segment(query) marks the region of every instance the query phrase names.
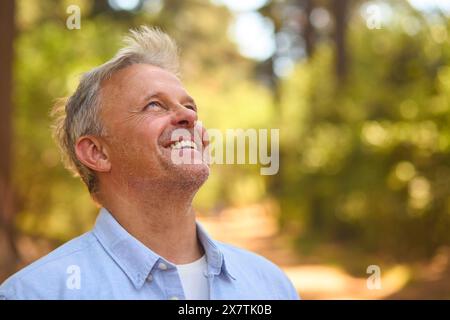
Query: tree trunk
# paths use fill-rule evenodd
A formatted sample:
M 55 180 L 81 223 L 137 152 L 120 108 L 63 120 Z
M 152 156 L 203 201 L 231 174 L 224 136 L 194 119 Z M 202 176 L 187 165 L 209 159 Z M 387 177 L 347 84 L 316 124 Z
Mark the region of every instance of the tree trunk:
M 348 0 L 333 0 L 333 12 L 335 23 L 334 41 L 335 45 L 335 65 L 337 78 L 340 80 L 339 84 L 344 79 L 347 73 L 348 65 L 348 59 L 346 49 L 346 32 L 347 22 L 348 4 Z
M 305 41 L 305 45 L 307 56 L 307 57 L 311 57 L 314 51 L 315 43 L 315 35 L 314 28 L 311 22 L 311 13 L 314 8 L 314 1 L 312 0 L 305 0 L 304 3 L 304 10 L 306 18 L 304 23 L 303 36 Z
M 1 154 L 0 161 L 0 281 L 7 275 L 14 270 L 18 256 L 15 246 L 13 220 L 14 215 L 13 198 L 13 193 L 11 181 L 11 166 L 12 116 L 12 82 L 13 40 L 15 31 L 14 24 L 14 16 L 15 8 L 13 0 L 7 0 L 5 1 L 0 1 L 0 30 L 2 30 L 2 39 L 0 42 L 0 139 L 0 150 Z

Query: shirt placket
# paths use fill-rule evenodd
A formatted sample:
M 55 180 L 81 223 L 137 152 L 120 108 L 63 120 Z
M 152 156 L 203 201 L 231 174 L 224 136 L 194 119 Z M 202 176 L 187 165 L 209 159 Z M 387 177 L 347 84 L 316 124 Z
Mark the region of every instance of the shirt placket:
M 174 265 L 172 265 L 162 260 L 158 263 L 156 272 L 160 273 L 161 277 L 163 281 L 166 294 L 166 299 L 171 300 L 184 300 L 185 298 L 184 292 L 177 269 Z

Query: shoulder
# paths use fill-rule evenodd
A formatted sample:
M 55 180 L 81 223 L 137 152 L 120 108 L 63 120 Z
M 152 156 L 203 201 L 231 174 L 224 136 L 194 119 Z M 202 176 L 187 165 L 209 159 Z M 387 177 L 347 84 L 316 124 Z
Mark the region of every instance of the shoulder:
M 58 293 L 63 292 L 67 284 L 67 280 L 70 275 L 80 272 L 81 266 L 86 264 L 93 250 L 95 250 L 99 243 L 92 233 L 88 232 L 68 242 L 9 277 L 0 287 L 0 299 L 54 299 L 58 298 Z
M 242 264 L 244 263 L 251 266 L 259 270 L 263 270 L 278 273 L 282 272 L 280 268 L 272 262 L 266 258 L 260 255 L 250 251 L 237 247 L 233 245 L 220 242 L 216 241 L 218 245 L 226 260 L 238 261 Z
M 292 283 L 281 268 L 266 258 L 258 254 L 232 245 L 215 241 L 224 256 L 225 263 L 230 272 L 237 277 L 244 277 L 267 284 L 268 287 L 280 292 L 283 299 L 298 299 L 299 297 Z

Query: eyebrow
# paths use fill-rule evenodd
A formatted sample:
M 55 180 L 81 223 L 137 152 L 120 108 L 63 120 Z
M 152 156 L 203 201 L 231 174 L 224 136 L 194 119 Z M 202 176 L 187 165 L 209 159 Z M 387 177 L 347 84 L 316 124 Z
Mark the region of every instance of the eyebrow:
M 156 97 L 160 98 L 164 98 L 167 99 L 168 95 L 162 92 L 154 92 L 149 94 L 148 94 L 143 98 L 142 103 L 144 103 Z M 187 95 L 182 99 L 189 103 L 192 103 L 196 108 L 196 104 L 195 101 L 191 96 Z

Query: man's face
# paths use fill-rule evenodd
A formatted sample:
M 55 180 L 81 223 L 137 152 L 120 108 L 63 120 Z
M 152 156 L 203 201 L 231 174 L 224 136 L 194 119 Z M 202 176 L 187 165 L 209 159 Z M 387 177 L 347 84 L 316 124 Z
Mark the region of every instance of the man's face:
M 155 187 L 162 184 L 168 184 L 175 187 L 187 188 L 191 187 L 199 188 L 207 178 L 209 173 L 209 167 L 202 159 L 202 152 L 207 142 L 203 140 L 204 129 L 196 125 L 197 117 L 197 108 L 193 99 L 189 96 L 178 78 L 171 73 L 160 68 L 145 64 L 134 64 L 117 72 L 108 80 L 102 84 L 101 95 L 101 117 L 107 132 L 105 140 L 111 165 L 111 176 L 115 182 L 141 188 L 151 185 Z M 194 164 L 176 164 L 173 160 L 174 154 L 195 159 Z M 180 128 L 184 132 L 175 139 L 173 133 Z M 189 146 L 195 135 L 201 139 L 195 139 L 196 146 Z M 175 141 L 185 140 L 182 144 L 175 145 Z

